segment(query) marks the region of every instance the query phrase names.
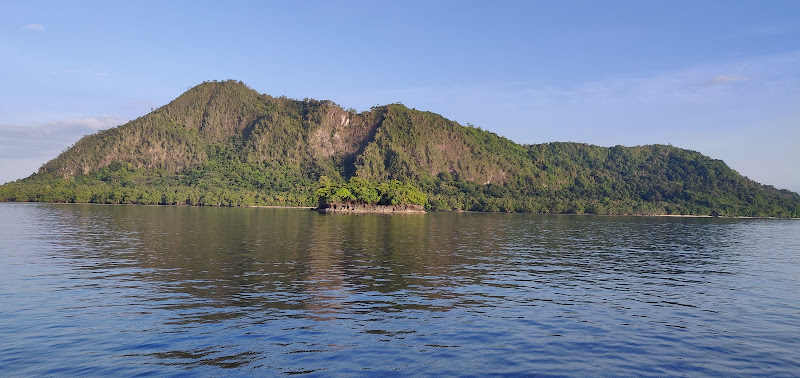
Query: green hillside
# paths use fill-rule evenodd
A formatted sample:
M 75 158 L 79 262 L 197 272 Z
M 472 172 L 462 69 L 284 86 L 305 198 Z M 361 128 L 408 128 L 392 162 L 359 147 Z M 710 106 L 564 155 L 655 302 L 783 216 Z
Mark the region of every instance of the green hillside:
M 692 151 L 661 145 L 609 148 L 577 143 L 555 143 L 522 145 L 478 128 L 462 126 L 433 113 L 414 110 L 399 104 L 376 107 L 359 114 L 328 101 L 297 100 L 260 94 L 237 81 L 212 82 L 194 87 L 170 103 L 124 125 L 88 135 L 26 179 L 0 186 L 0 201 L 14 201 L 173 204 L 220 206 L 282 205 L 314 206 L 318 181 L 323 175 L 337 183 L 355 177 L 378 181 L 397 180 L 415 185 L 427 195 L 429 209 L 556 213 L 629 214 L 674 214 L 800 217 L 800 195 L 757 183 L 736 173 L 723 162 Z

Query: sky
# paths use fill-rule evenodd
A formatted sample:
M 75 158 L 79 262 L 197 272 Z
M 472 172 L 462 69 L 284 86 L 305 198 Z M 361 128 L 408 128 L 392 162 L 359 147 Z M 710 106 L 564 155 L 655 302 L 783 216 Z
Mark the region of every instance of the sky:
M 226 2 L 197 1 L 75 2 L 30 0 L 4 2 L 0 14 L 0 183 L 26 177 L 85 135 L 123 124 L 171 101 L 191 87 L 208 80 L 238 79 L 260 93 L 293 98 L 329 99 L 346 108 L 364 109 L 399 101 L 409 107 L 435 112 L 464 125 L 471 124 L 524 144 L 566 141 L 589 143 L 601 146 L 663 144 L 694 150 L 723 161 L 738 172 L 761 183 L 800 192 L 800 1 L 568 1 L 323 1 L 289 2 L 246 1 Z

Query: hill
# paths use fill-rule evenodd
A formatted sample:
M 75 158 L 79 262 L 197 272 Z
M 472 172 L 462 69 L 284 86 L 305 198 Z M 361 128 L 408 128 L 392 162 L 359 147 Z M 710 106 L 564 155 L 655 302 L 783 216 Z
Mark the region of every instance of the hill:
M 611 148 L 575 143 L 520 144 L 478 128 L 462 126 L 434 113 L 410 109 L 400 104 L 383 105 L 360 113 L 345 109 L 331 101 L 297 100 L 260 94 L 238 81 L 200 83 L 165 106 L 123 125 L 87 136 L 27 178 L 0 186 L 0 201 L 19 201 L 169 204 L 225 206 L 273 205 L 313 206 L 316 202 L 315 189 L 321 176 L 340 183 L 354 176 L 377 181 L 398 180 L 416 185 L 427 195 L 429 209 L 557 213 L 630 214 L 673 214 L 800 217 L 800 194 L 759 184 L 730 169 L 725 163 L 693 151 L 662 145 Z

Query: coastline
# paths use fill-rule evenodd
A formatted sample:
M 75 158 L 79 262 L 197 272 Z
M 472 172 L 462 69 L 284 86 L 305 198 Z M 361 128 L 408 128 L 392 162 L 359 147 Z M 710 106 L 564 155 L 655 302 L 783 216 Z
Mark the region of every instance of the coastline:
M 318 211 L 322 213 L 357 213 L 364 214 L 368 213 L 383 214 L 424 214 L 429 212 L 456 213 L 494 214 L 531 214 L 548 215 L 571 216 L 596 216 L 607 217 L 611 216 L 634 217 L 658 217 L 681 218 L 707 218 L 730 219 L 764 219 L 787 220 L 800 220 L 800 218 L 737 216 L 722 215 L 715 217 L 711 215 L 662 214 L 591 214 L 587 213 L 577 214 L 549 213 L 484 212 L 464 210 L 457 210 L 445 211 L 435 210 L 427 211 L 423 210 L 415 211 L 341 211 L 343 210 L 333 211 L 311 206 L 266 205 L 238 206 L 199 206 L 180 204 L 176 205 L 144 204 L 129 203 L 125 204 L 86 203 L 64 202 L 36 202 L 2 201 L 1 203 L 30 204 L 49 204 L 72 205 L 135 206 L 192 207 L 245 208 L 265 208 L 311 210 Z

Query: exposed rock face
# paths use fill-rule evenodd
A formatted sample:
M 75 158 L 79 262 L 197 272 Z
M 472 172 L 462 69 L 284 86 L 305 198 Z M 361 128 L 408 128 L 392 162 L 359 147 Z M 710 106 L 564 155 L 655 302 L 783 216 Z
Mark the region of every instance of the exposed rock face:
M 346 203 L 331 203 L 327 204 L 323 204 L 315 210 L 324 213 L 369 213 L 392 214 L 422 214 L 426 213 L 421 205 L 400 204 L 398 205 L 376 205 L 368 204 Z

